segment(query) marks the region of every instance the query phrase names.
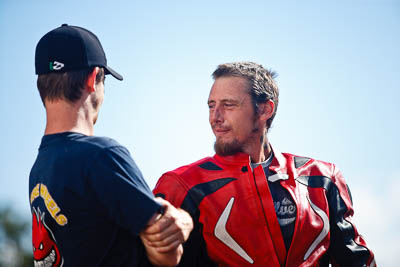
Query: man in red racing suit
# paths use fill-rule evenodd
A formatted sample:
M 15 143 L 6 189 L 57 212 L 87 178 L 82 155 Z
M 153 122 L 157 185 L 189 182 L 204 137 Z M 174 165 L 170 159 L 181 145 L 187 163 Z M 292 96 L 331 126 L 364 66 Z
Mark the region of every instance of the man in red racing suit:
M 353 211 L 350 192 L 341 174 L 333 164 L 288 154 L 282 154 L 270 146 L 267 134 L 277 110 L 279 92 L 274 80 L 275 74 L 258 64 L 250 62 L 238 62 L 219 65 L 213 76 L 215 80 L 208 99 L 209 113 L 209 121 L 216 139 L 214 147 L 216 155 L 164 174 L 160 179 L 154 191 L 156 195 L 163 197 L 177 207 L 181 207 L 190 213 L 194 222 L 194 229 L 184 247 L 184 252 L 180 266 L 304 266 L 376 266 L 374 256 L 351 222 Z
M 267 178 L 261 166 L 252 170 L 248 155 L 243 153 L 222 157 L 218 155 L 209 157 L 167 173 L 161 177 L 153 193 L 165 198 L 175 206 L 183 208 L 191 214 L 195 222 L 195 227 L 185 246 L 181 266 L 211 266 L 215 263 L 221 266 L 328 266 L 329 261 L 335 266 L 374 266 L 373 253 L 366 247 L 366 243 L 351 222 L 353 211 L 350 192 L 339 170 L 332 164 L 284 153 L 273 150 L 274 157 L 269 168 L 272 174 Z M 286 251 L 267 180 L 276 181 L 290 193 L 297 208 L 295 227 L 290 248 Z

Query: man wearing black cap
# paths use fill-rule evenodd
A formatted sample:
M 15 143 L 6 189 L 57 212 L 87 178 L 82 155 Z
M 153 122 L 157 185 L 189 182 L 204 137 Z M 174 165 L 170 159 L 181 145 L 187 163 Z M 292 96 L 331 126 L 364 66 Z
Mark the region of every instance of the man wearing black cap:
M 97 119 L 99 110 L 104 98 L 104 75 L 109 74 L 122 81 L 122 76 L 108 66 L 105 54 L 98 38 L 88 30 L 64 24 L 41 38 L 36 48 L 35 65 L 38 76 L 37 84 L 41 98 L 46 109 L 47 122 L 37 158 L 31 170 L 29 182 L 30 202 L 32 213 L 32 241 L 35 266 L 135 266 L 152 264 L 157 265 L 176 265 L 179 261 L 183 251 L 181 243 L 187 239 L 193 226 L 192 220 L 186 212 L 175 208 L 166 201 L 159 199 L 155 200 L 140 171 L 131 157 L 127 149 L 112 139 L 93 136 L 93 127 Z M 139 237 L 139 233 L 143 237 L 144 247 Z

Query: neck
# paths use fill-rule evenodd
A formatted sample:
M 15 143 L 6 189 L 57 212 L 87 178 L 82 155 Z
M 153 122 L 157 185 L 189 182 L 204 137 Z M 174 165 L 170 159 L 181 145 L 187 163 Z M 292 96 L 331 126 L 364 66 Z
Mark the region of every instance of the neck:
M 250 156 L 252 164 L 253 163 L 259 163 L 264 161 L 269 157 L 272 150 L 271 149 L 268 142 L 267 144 L 266 142 L 265 146 L 262 146 L 257 149 L 258 150 L 254 150 L 251 152 L 245 152 Z
M 272 151 L 268 141 L 266 128 L 263 133 L 259 138 L 259 140 L 255 140 L 257 141 L 252 144 L 249 144 L 246 148 L 244 152 L 248 154 L 249 154 L 252 163 L 259 163 L 265 161 L 269 156 Z
M 66 101 L 62 100 L 57 100 L 53 101 L 45 101 L 47 121 L 46 124 L 45 135 L 58 133 L 65 132 L 75 132 L 84 134 L 89 136 L 93 135 L 94 118 L 93 113 L 89 104 L 82 100 L 79 100 L 75 103 L 70 103 Z

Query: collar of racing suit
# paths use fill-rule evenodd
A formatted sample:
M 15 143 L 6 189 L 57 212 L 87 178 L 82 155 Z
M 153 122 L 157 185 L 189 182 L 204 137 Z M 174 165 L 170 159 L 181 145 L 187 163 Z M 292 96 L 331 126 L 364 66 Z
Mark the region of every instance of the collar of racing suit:
M 290 172 L 293 172 L 291 176 L 288 175 L 287 162 L 286 158 L 282 154 L 280 151 L 275 148 L 270 144 L 274 157 L 269 167 L 271 171 L 277 173 L 269 180 L 275 180 L 273 181 L 279 180 L 294 179 L 298 176 L 296 174 L 295 168 L 291 169 Z M 249 155 L 245 153 L 241 152 L 233 155 L 227 156 L 222 156 L 215 154 L 214 158 L 218 161 L 228 165 L 241 165 L 245 164 L 250 165 L 251 160 Z M 258 166 L 261 168 L 263 166 Z

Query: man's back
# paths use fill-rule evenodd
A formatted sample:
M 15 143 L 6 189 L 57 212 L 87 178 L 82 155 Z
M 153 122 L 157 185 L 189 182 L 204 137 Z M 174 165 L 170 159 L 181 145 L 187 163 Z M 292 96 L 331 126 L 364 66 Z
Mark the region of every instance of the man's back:
M 46 111 L 46 128 L 37 159 L 31 171 L 29 189 L 32 218 L 32 241 L 35 266 L 134 266 L 147 259 L 155 266 L 174 266 L 178 264 L 183 252 L 182 243 L 186 241 L 193 227 L 193 222 L 189 214 L 182 210 L 177 210 L 167 201 L 155 199 L 126 148 L 107 138 L 94 137 L 94 125 L 98 119 L 99 111 L 104 99 L 104 83 L 105 75 L 110 74 L 118 80 L 124 79 L 121 75 L 108 66 L 106 56 L 98 37 L 93 33 L 81 27 L 64 24 L 46 34 L 38 41 L 35 52 L 35 71 L 38 75 L 37 86 Z M 140 244 L 138 237 L 146 242 Z
M 145 254 L 137 252 L 142 250 L 137 234 L 141 231 L 154 213 L 159 209 L 159 205 L 154 202 L 152 195 L 139 170 L 130 156 L 128 151 L 114 140 L 107 138 L 87 136 L 78 133 L 67 132 L 57 134 L 47 135 L 43 137 L 38 156 L 31 171 L 29 188 L 31 205 L 33 212 L 33 235 L 34 257 L 35 261 L 60 263 L 64 261 L 64 266 L 83 266 L 111 262 L 113 266 L 124 265 L 133 265 L 142 259 L 138 256 Z

